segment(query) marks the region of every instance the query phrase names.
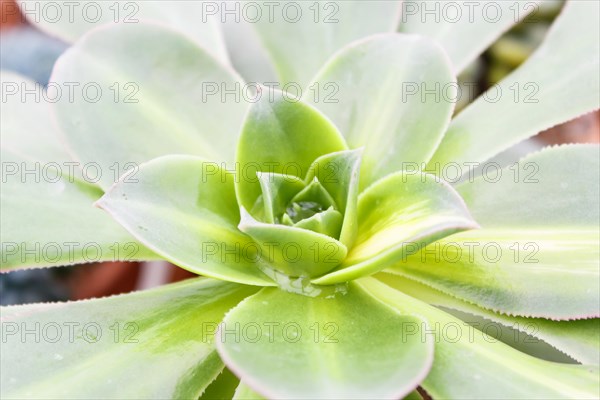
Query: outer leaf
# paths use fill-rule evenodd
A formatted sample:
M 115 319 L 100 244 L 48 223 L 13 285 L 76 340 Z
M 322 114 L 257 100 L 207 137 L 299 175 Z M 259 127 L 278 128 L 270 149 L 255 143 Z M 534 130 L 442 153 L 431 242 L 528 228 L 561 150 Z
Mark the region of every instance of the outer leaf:
M 207 387 L 198 400 L 227 400 L 232 399 L 240 382 L 238 378 L 228 369 L 224 368 L 220 375 Z
M 343 214 L 343 221 L 342 230 L 339 238 L 342 243 L 348 247 L 352 245 L 356 237 L 357 225 L 357 219 L 356 210 L 358 201 L 359 181 L 360 168 L 362 157 L 362 150 L 353 150 L 325 155 L 317 159 L 311 167 L 307 176 L 307 181 L 311 180 L 315 177 L 319 180 L 321 184 L 333 198 L 338 210 Z
M 261 42 L 257 32 L 256 32 L 250 19 L 240 18 L 237 22 L 233 14 L 224 15 L 225 22 L 221 25 L 229 56 L 232 65 L 235 70 L 239 72 L 246 82 L 277 82 L 277 74 L 266 50 Z M 238 3 L 243 7 L 243 3 Z
M 255 285 L 275 285 L 256 267 L 261 260 L 256 253 L 256 246 L 251 239 L 239 231 L 236 226 L 240 218 L 236 202 L 232 174 L 211 163 L 192 156 L 166 156 L 151 161 L 143 165 L 135 176 L 136 182 L 131 182 L 132 175 L 124 175 L 97 203 L 143 243 L 176 265 L 196 273 L 225 280 Z
M 455 118 L 429 165 L 429 169 L 439 169 L 451 162 L 462 164 L 484 161 L 524 139 L 552 126 L 599 108 L 600 78 L 598 72 L 600 64 L 600 3 L 593 1 L 569 1 L 551 29 L 542 45 L 520 68 L 469 106 Z
M 415 281 L 397 276 L 393 278 L 383 274 L 377 277 L 386 283 L 388 278 L 395 288 L 408 295 L 435 306 L 456 310 L 465 313 L 482 317 L 486 319 L 520 331 L 543 341 L 580 362 L 584 364 L 595 365 L 600 364 L 600 349 L 598 345 L 600 341 L 600 318 L 571 321 L 555 321 L 539 318 L 533 318 L 511 317 L 486 310 L 419 283 Z
M 2 148 L 27 160 L 40 163 L 40 168 L 51 163 L 58 163 L 58 167 L 66 171 L 69 169 L 63 163 L 71 161 L 69 156 L 59 141 L 51 116 L 49 105 L 46 99 L 52 96 L 45 94 L 43 87 L 29 79 L 17 74 L 3 70 L 0 74 L 0 78 L 2 86 L 2 118 L 0 124 L 0 144 Z
M 256 172 L 282 173 L 304 178 L 312 162 L 321 155 L 347 149 L 346 144 L 335 126 L 320 112 L 290 95 L 273 89 L 262 88 L 257 102 L 252 105 L 243 127 L 237 150 L 237 159 L 238 177 L 236 181 L 236 191 L 240 205 L 251 211 L 261 191 Z
M 328 97 L 314 97 L 312 91 L 305 94 L 305 98 L 318 105 L 319 109 L 329 116 L 344 135 L 351 148 L 365 147 L 361 169 L 361 188 L 388 174 L 410 167 L 421 168 L 420 164 L 429 161 L 448 126 L 454 107 L 456 96 L 456 80 L 447 57 L 438 45 L 428 39 L 415 35 L 386 34 L 374 36 L 347 46 L 334 55 L 318 74 L 311 87 L 318 87 L 326 93 L 335 88 L 336 94 Z
M 88 398 L 119 399 L 196 398 L 220 372 L 223 365 L 213 346 L 213 334 L 226 311 L 256 290 L 250 287 L 204 279 L 194 279 L 148 291 L 101 299 L 77 302 L 31 305 L 2 308 L 3 326 L 2 357 L 2 398 L 52 398 L 75 399 Z M 145 377 L 142 386 L 134 376 Z
M 418 332 L 422 327 L 422 319 L 393 312 L 351 282 L 348 293 L 331 298 L 319 297 L 313 298 L 284 292 L 277 289 L 265 289 L 243 302 L 226 315 L 217 335 L 217 347 L 224 361 L 249 387 L 265 397 L 283 399 L 368 398 L 387 399 L 400 398 L 415 388 L 428 371 L 432 360 L 432 343 L 415 336 L 408 338 L 403 334 L 406 325 L 417 326 Z
M 48 100 L 54 95 L 45 93 L 41 86 L 28 79 L 3 70 L 1 76 L 3 90 L 2 117 L 0 124 L 2 171 L 2 190 L 0 201 L 3 213 L 1 231 L 2 238 L 0 263 L 2 271 L 32 267 L 64 265 L 96 261 L 141 260 L 157 259 L 157 256 L 143 246 L 112 220 L 93 208 L 92 204 L 101 194 L 96 188 L 83 180 L 76 163 L 72 161 L 59 142 L 48 107 Z
M 377 182 L 360 195 L 358 205 L 358 236 L 346 259 L 335 271 L 313 281 L 317 284 L 328 284 L 346 281 L 370 274 L 388 267 L 395 262 L 418 250 L 429 243 L 462 230 L 476 228 L 477 224 L 473 220 L 460 197 L 450 186 L 431 175 L 418 173 L 414 174 L 401 172 L 389 176 Z
M 470 210 L 481 225 L 487 228 L 504 228 L 518 230 L 526 228 L 543 228 L 554 232 L 559 231 L 600 230 L 600 211 L 597 206 L 600 202 L 600 147 L 596 145 L 565 145 L 556 147 L 549 147 L 525 157 L 518 164 L 505 168 L 496 175 L 495 171 L 459 185 L 457 189 L 464 199 Z
M 443 47 L 453 64 L 453 69 L 457 75 L 502 34 L 529 14 L 538 8 L 539 0 L 525 3 L 499 2 L 488 0 L 474 3 L 467 0 L 448 2 L 436 0 L 427 2 L 410 0 L 405 0 L 402 7 L 403 11 L 401 19 L 400 31 L 408 33 L 415 33 L 423 35 L 435 40 Z
M 415 390 L 411 392 L 406 396 L 405 395 L 404 400 L 423 400 L 423 398 L 419 393 L 417 390 Z
M 157 255 L 142 245 L 109 217 L 92 206 L 102 193 L 96 188 L 64 175 L 49 163 L 29 161 L 3 149 L 1 153 L 3 176 L 2 189 L 0 195 L 0 206 L 2 213 L 0 256 L 1 271 L 25 268 L 68 265 L 80 263 L 123 260 L 127 261 L 160 259 Z M 31 151 L 35 156 L 44 154 Z M 50 147 L 48 156 L 53 154 Z M 42 135 L 40 142 L 45 140 Z
M 435 336 L 435 362 L 427 377 L 420 385 L 434 398 L 489 399 L 507 398 L 516 399 L 556 399 L 569 398 L 592 399 L 597 397 L 600 388 L 599 371 L 597 367 L 554 363 L 531 357 L 495 340 L 446 313 L 391 288 L 372 278 L 365 278 L 359 282 L 369 293 L 403 313 L 417 315 L 425 319 L 430 326 L 435 327 L 426 336 Z
M 167 1 L 162 0 L 142 1 L 97 2 L 89 0 L 85 0 L 75 3 L 59 0 L 18 0 L 17 2 L 30 22 L 43 30 L 68 42 L 74 42 L 90 30 L 101 25 L 118 23 L 131 24 L 136 24 L 141 21 L 160 23 L 178 30 L 188 36 L 221 60 L 225 62 L 228 60 L 224 42 L 217 23 L 207 2 Z
M 460 234 L 432 245 L 395 267 L 395 271 L 465 300 L 496 311 L 516 315 L 563 319 L 599 317 L 600 287 L 599 249 L 597 245 L 600 240 L 600 212 L 597 207 L 600 202 L 600 156 L 598 146 L 575 145 L 547 149 L 523 159 L 518 165 L 502 170 L 499 179 L 483 176 L 458 188 L 476 218 L 483 226 L 482 230 Z
M 122 173 L 134 165 L 162 155 L 178 153 L 200 155 L 218 161 L 233 162 L 235 140 L 247 105 L 231 96 L 222 100 L 221 89 L 239 90 L 242 84 L 240 79 L 233 71 L 227 70 L 194 43 L 182 35 L 156 25 L 132 24 L 100 28 L 91 32 L 66 52 L 57 62 L 51 80 L 66 92 L 55 105 L 58 122 L 73 152 L 82 163 L 97 163 L 102 174 L 101 185 L 105 190 L 115 181 L 111 174 L 115 169 Z M 79 83 L 72 96 L 66 94 L 69 83 Z M 99 96 L 95 94 L 98 87 L 101 92 Z
M 598 262 L 599 256 L 597 231 L 555 232 L 544 230 L 483 229 L 478 231 L 464 232 L 428 245 L 420 251 L 395 264 L 389 271 L 405 276 L 495 312 L 528 317 L 537 317 L 561 320 L 599 317 L 598 303 L 600 299 Z
M 259 34 L 274 63 L 281 82 L 285 85 L 291 83 L 304 88 L 324 62 L 338 49 L 353 41 L 375 33 L 390 32 L 395 31 L 400 14 L 400 1 L 368 1 L 356 2 L 334 1 L 317 1 L 315 2 L 286 2 L 274 11 L 274 18 L 262 18 L 253 25 Z
M 346 246 L 334 238 L 315 232 L 306 229 L 278 224 L 267 224 L 256 221 L 242 207 L 241 212 L 242 216 L 239 229 L 250 236 L 260 247 L 259 254 L 266 259 L 272 268 L 291 277 L 318 276 L 324 274 L 339 265 L 347 254 Z

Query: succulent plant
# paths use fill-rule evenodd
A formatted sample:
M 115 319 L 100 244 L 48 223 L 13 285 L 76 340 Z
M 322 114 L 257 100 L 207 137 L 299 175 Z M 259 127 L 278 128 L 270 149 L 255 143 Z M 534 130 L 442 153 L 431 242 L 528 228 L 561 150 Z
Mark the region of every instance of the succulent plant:
M 544 149 L 504 168 L 488 159 L 537 132 L 599 108 L 599 2 L 569 1 L 537 51 L 513 73 L 452 118 L 459 91 L 455 77 L 504 31 L 527 15 L 520 3 L 480 3 L 501 10 L 497 20 L 478 13 L 469 21 L 422 19 L 424 2 L 282 2 L 301 11 L 302 20 L 290 21 L 290 16 L 221 26 L 215 21 L 217 2 L 134 3 L 140 22 L 102 25 L 38 21 L 41 27 L 74 44 L 57 60 L 46 92 L 20 75 L 2 74 L 2 272 L 111 260 L 167 260 L 202 277 L 139 292 L 77 302 L 34 304 L 2 308 L 2 396 L 6 398 L 422 398 L 597 398 L 600 388 L 599 178 L 599 146 L 569 145 Z M 95 3 L 102 12 L 114 11 L 109 3 Z M 464 11 L 474 2 L 453 3 Z

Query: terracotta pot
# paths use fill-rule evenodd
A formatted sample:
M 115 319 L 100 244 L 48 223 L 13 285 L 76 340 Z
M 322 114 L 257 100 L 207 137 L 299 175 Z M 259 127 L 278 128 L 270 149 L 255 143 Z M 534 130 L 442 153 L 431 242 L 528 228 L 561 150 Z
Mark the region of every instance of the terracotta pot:
M 25 19 L 20 12 L 19 8 L 14 0 L 0 0 L 0 29 L 5 29 L 10 27 L 25 23 Z

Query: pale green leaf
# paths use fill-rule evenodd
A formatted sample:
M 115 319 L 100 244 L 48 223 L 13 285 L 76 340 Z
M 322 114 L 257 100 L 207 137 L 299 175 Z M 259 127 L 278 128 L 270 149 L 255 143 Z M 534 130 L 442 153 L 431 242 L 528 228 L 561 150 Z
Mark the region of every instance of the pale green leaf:
M 387 34 L 375 36 L 352 44 L 342 49 L 332 57 L 317 75 L 312 86 L 318 87 L 326 94 L 335 89 L 333 95 L 316 97 L 310 92 L 305 93 L 305 99 L 313 103 L 337 125 L 351 148 L 365 147 L 361 172 L 361 188 L 388 174 L 411 167 L 421 169 L 421 163 L 429 161 L 448 126 L 454 107 L 456 96 L 456 79 L 452 73 L 450 63 L 441 48 L 432 41 L 416 35 Z
M 317 71 L 334 52 L 351 42 L 372 34 L 396 31 L 400 14 L 400 1 L 328 1 L 323 0 L 311 2 L 284 2 L 275 7 L 273 18 L 266 16 L 252 25 L 257 31 L 274 64 L 281 84 L 304 90 L 317 90 L 306 87 Z
M 596 145 L 575 145 L 549 148 L 529 156 L 514 165 L 495 173 L 486 174 L 458 187 L 470 210 L 484 229 L 459 234 L 430 245 L 421 252 L 396 265 L 395 271 L 427 284 L 440 290 L 494 311 L 516 315 L 563 319 L 598 317 L 600 298 L 600 250 L 598 246 L 600 239 L 600 175 L 600 148 Z
M 431 370 L 421 385 L 433 398 L 486 399 L 597 399 L 600 388 L 600 373 L 598 367 L 555 363 L 535 358 L 520 352 L 488 336 L 449 314 L 394 289 L 394 281 L 386 280 L 390 287 L 372 278 L 365 278 L 359 283 L 375 297 L 404 314 L 415 315 L 425 319 L 431 328 L 425 336 L 435 340 L 435 360 Z
M 252 240 L 237 229 L 240 218 L 235 196 L 232 174 L 222 169 L 217 165 L 192 156 L 164 156 L 144 164 L 136 175 L 124 175 L 97 203 L 143 243 L 171 262 L 192 272 L 220 279 L 254 285 L 275 285 L 258 268 L 261 254 L 256 254 L 257 247 Z
M 220 321 L 228 310 L 257 289 L 251 287 L 205 279 L 194 279 L 152 290 L 113 297 L 76 302 L 26 305 L 2 308 L 3 325 L 1 390 L 3 398 L 46 399 L 50 398 L 71 399 L 92 398 L 113 399 L 134 398 L 139 399 L 196 398 L 222 370 L 223 364 L 214 347 L 214 334 Z
M 68 42 L 74 42 L 86 33 L 96 27 L 107 24 L 137 24 L 141 22 L 159 23 L 177 30 L 186 35 L 224 62 L 228 61 L 224 40 L 220 31 L 217 19 L 210 11 L 210 2 L 196 1 L 171 1 L 167 0 L 137 1 L 124 0 L 104 1 L 83 0 L 75 3 L 67 0 L 16 0 L 22 11 L 31 23 L 50 34 Z
M 545 342 L 583 364 L 596 365 L 600 364 L 600 318 L 569 321 L 555 321 L 539 318 L 533 318 L 513 317 L 495 313 L 436 290 L 428 286 L 406 278 L 397 276 L 391 279 L 395 288 L 408 295 L 438 307 L 456 310 L 460 312 L 482 317 L 489 321 L 497 322 L 505 326 L 519 331 Z M 387 278 L 384 274 L 377 277 L 385 282 Z
M 160 258 L 138 241 L 102 211 L 94 208 L 93 203 L 103 194 L 98 188 L 61 174 L 61 170 L 53 167 L 48 163 L 27 160 L 3 148 L 1 153 L 3 176 L 2 189 L 0 195 L 0 207 L 2 211 L 0 262 L 2 271 L 26 268 L 69 265 L 73 264 L 106 261 L 120 261 L 155 260 Z M 48 147 L 48 156 L 58 155 Z M 41 136 L 40 142 L 46 140 Z M 40 158 L 45 155 L 41 151 Z
M 357 227 L 357 210 L 359 183 L 359 178 L 362 155 L 362 150 L 351 150 L 325 155 L 317 159 L 310 167 L 306 180 L 309 181 L 316 178 L 332 197 L 338 210 L 342 213 L 343 217 L 342 229 L 339 236 L 339 240 L 346 246 L 351 247 L 356 237 Z
M 344 218 L 340 212 L 331 207 L 326 210 L 318 213 L 317 213 L 294 224 L 295 227 L 305 229 L 328 236 L 334 238 L 339 238 Z
M 517 163 L 501 170 L 490 168 L 488 173 L 460 184 L 456 188 L 467 204 L 472 214 L 484 228 L 497 228 L 502 227 L 510 229 L 543 228 L 554 232 L 559 231 L 600 230 L 600 210 L 597 206 L 600 202 L 600 146 L 577 144 L 549 147 L 525 157 Z M 569 236 L 565 231 L 565 240 Z
M 449 185 L 436 179 L 433 175 L 400 172 L 388 176 L 371 186 L 360 195 L 358 203 L 358 236 L 346 259 L 335 271 L 312 281 L 317 284 L 328 284 L 346 281 L 370 274 L 388 267 L 434 241 L 460 231 L 477 227 L 460 197 Z
M 402 397 L 415 388 L 427 373 L 433 357 L 431 340 L 422 341 L 418 334 L 408 338 L 401 332 L 408 323 L 419 332 L 427 327 L 421 319 L 396 312 L 374 299 L 351 282 L 347 293 L 333 297 L 309 297 L 267 288 L 247 299 L 227 314 L 217 333 L 217 348 L 227 366 L 243 378 L 243 382 L 256 392 L 268 398 L 289 399 L 320 399 L 363 398 L 394 399 Z
M 275 223 L 286 212 L 286 208 L 293 197 L 304 189 L 305 185 L 303 180 L 295 176 L 272 173 L 257 172 L 257 177 L 261 187 L 262 196 L 255 206 L 253 213 L 263 217 L 261 219 L 268 223 Z M 265 215 L 261 215 L 261 208 L 263 213 Z
M 568 1 L 561 14 L 554 23 L 543 43 L 529 59 L 514 72 L 475 101 L 455 118 L 429 165 L 428 169 L 439 169 L 450 163 L 457 163 L 466 171 L 469 163 L 482 162 L 523 140 L 557 124 L 570 120 L 600 107 L 600 20 L 600 1 Z
M 443 48 L 448 55 L 453 65 L 453 70 L 458 74 L 500 36 L 512 26 L 520 21 L 530 13 L 536 11 L 541 0 L 522 2 L 516 2 L 487 0 L 475 2 L 466 0 L 454 1 L 425 1 L 405 0 L 402 6 L 403 11 L 400 28 L 401 32 L 420 34 L 437 41 Z
M 241 221 L 238 227 L 243 232 L 250 236 L 261 247 L 259 252 L 271 268 L 290 277 L 313 277 L 322 275 L 339 265 L 347 254 L 347 249 L 344 244 L 329 236 L 299 227 L 276 224 L 268 224 L 257 221 L 241 207 Z
M 55 93 L 46 93 L 40 85 L 17 74 L 2 71 L 1 77 L 3 90 L 2 117 L 0 124 L 1 152 L 3 179 L 0 200 L 2 212 L 0 264 L 3 271 L 15 269 L 67 265 L 79 263 L 122 260 L 129 261 L 157 259 L 157 256 L 140 244 L 121 227 L 91 205 L 101 196 L 101 192 L 93 185 L 93 180 L 85 181 L 81 173 L 82 164 L 72 161 L 61 144 L 52 120 L 49 105 Z
M 334 125 L 318 111 L 289 94 L 277 90 L 261 87 L 260 98 L 251 107 L 245 121 L 239 141 L 236 159 L 236 166 L 238 174 L 236 181 L 236 191 L 240 205 L 252 211 L 261 191 L 257 172 L 277 173 L 295 176 L 304 179 L 313 161 L 322 155 L 347 149 L 343 138 Z
M 73 46 L 56 62 L 51 82 L 63 89 L 63 94 L 54 106 L 58 122 L 74 155 L 83 163 L 97 163 L 102 174 L 100 184 L 106 190 L 114 181 L 112 172 L 116 170 L 122 173 L 149 159 L 168 154 L 191 154 L 229 163 L 233 163 L 236 138 L 246 109 L 246 103 L 231 95 L 223 99 L 223 89 L 240 91 L 243 84 L 235 72 L 227 69 L 185 36 L 157 25 L 146 25 L 141 23 L 106 27 L 92 31 Z M 75 82 L 72 96 L 68 94 L 68 85 Z
M 8 71 L 2 70 L 0 74 L 2 89 L 2 118 L 0 122 L 0 144 L 1 148 L 19 156 L 26 160 L 39 163 L 41 169 L 46 166 L 51 167 L 50 163 L 56 163 L 55 167 L 67 172 L 69 171 L 69 165 L 64 163 L 72 161 L 60 141 L 52 120 L 50 104 L 47 100 L 53 98 L 53 94 L 46 94 L 42 86 L 25 77 Z
M 240 18 L 236 21 L 235 14 L 230 13 L 224 16 L 225 22 L 221 24 L 222 29 L 228 53 L 232 66 L 244 78 L 246 82 L 273 83 L 278 81 L 274 66 L 256 31 L 253 26 L 254 24 L 251 19 Z M 261 15 L 268 17 L 266 13 Z
M 242 382 L 241 381 L 237 388 L 233 397 L 233 400 L 264 400 L 264 397 L 263 397 L 259 395 L 251 389 L 244 383 Z
M 388 271 L 399 274 L 429 285 L 439 290 L 493 311 L 505 314 L 563 320 L 598 317 L 600 297 L 599 249 L 597 245 L 600 238 L 597 230 L 557 231 L 522 227 L 517 230 L 484 228 L 476 231 L 462 232 L 428 245 L 418 252 L 398 262 Z

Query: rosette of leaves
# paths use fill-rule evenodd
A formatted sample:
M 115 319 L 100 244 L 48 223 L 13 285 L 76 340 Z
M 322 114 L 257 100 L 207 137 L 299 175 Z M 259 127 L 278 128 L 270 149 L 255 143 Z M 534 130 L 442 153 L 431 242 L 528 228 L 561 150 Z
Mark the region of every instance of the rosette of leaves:
M 408 96 L 406 86 L 455 90 L 455 75 L 516 21 L 510 9 L 495 23 L 480 17 L 469 23 L 428 23 L 393 2 L 328 2 L 338 7 L 338 23 L 280 22 L 225 27 L 226 46 L 217 25 L 197 25 L 192 2 L 157 11 L 161 3 L 139 3 L 143 22 L 95 28 L 79 24 L 41 25 L 74 44 L 56 63 L 47 93 L 66 83 L 94 83 L 108 92 L 96 98 L 53 97 L 49 104 L 8 96 L 3 104 L 2 271 L 116 259 L 167 260 L 202 277 L 141 292 L 89 301 L 2 307 L 2 394 L 7 398 L 418 398 L 425 392 L 434 398 L 596 398 L 599 391 L 598 146 L 574 145 L 545 149 L 501 170 L 494 180 L 485 175 L 445 183 L 447 167 L 483 162 L 512 145 L 548 127 L 598 108 L 598 36 L 598 2 L 569 2 L 536 53 L 499 85 L 505 89 L 534 79 L 540 90 L 537 103 L 520 103 L 505 95 L 494 103 L 480 97 L 451 121 L 456 96 Z M 244 80 L 226 64 L 231 64 L 247 78 L 276 76 L 281 86 L 292 83 L 305 90 L 301 96 L 253 84 L 252 102 L 221 95 L 222 88 L 244 87 Z M 3 90 L 34 85 L 23 78 L 4 73 Z M 335 83 L 337 101 L 327 102 L 313 92 L 327 83 Z M 19 169 L 45 166 L 43 179 L 23 179 Z M 522 333 L 546 346 L 543 351 L 524 344 Z M 74 161 L 83 169 L 66 169 L 62 164 Z M 248 45 L 234 47 L 240 35 L 248 39 Z

